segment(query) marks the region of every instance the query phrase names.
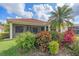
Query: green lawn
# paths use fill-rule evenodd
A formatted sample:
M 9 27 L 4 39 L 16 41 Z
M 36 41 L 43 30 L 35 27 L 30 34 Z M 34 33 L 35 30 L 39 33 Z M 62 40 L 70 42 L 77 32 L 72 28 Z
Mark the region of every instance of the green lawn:
M 18 55 L 16 47 L 16 43 L 15 40 L 3 40 L 5 41 L 0 41 L 0 55 L 10 56 L 11 55 Z

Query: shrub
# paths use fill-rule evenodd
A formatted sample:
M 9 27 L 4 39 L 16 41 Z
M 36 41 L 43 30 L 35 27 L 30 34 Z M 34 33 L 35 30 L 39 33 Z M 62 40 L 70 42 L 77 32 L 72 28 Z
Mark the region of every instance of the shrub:
M 55 31 L 51 31 L 52 39 L 58 39 L 59 38 L 58 34 L 59 33 Z
M 48 50 L 48 44 L 51 40 L 51 34 L 47 31 L 42 31 L 38 33 L 37 34 L 36 40 L 37 38 L 36 42 L 38 46 L 39 49 L 43 52 L 47 52 Z
M 51 41 L 49 44 L 48 48 L 49 48 L 50 53 L 54 55 L 58 53 L 59 49 L 59 45 L 58 41 Z
M 16 36 L 15 40 L 16 38 L 17 46 L 21 49 L 22 49 L 27 52 L 28 51 L 33 48 L 34 48 L 35 39 L 35 35 L 34 34 L 30 32 L 25 32 L 27 33 L 22 33 L 17 36 Z
M 60 33 L 56 31 L 51 31 L 52 39 L 55 40 L 62 41 L 63 39 L 63 33 Z
M 72 48 L 72 53 L 77 56 L 79 56 L 79 40 L 77 40 L 73 43 Z
M 9 33 L 7 32 L 1 32 L 0 35 L 0 39 L 10 38 L 9 37 Z
M 64 36 L 64 42 L 67 43 L 72 43 L 73 42 L 75 38 L 75 34 L 73 30 L 69 28 L 65 33 Z

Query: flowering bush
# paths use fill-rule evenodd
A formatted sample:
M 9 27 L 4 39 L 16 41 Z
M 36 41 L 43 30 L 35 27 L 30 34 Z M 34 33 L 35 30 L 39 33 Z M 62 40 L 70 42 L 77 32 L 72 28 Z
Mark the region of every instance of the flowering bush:
M 48 50 L 48 44 L 51 40 L 51 34 L 47 31 L 42 31 L 38 33 L 37 32 L 37 36 L 36 39 L 37 37 L 36 42 L 37 44 L 35 45 L 39 45 L 37 47 L 43 52 L 49 51 Z
M 72 43 L 73 42 L 75 38 L 75 34 L 73 30 L 70 28 L 64 33 L 64 42 L 68 43 Z

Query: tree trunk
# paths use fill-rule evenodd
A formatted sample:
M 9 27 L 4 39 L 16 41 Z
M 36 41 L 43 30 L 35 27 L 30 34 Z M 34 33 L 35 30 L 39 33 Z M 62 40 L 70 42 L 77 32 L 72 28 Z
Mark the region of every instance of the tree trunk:
M 61 26 L 60 24 L 58 31 L 60 34 L 61 32 Z
M 61 29 L 59 29 L 58 32 L 61 32 Z

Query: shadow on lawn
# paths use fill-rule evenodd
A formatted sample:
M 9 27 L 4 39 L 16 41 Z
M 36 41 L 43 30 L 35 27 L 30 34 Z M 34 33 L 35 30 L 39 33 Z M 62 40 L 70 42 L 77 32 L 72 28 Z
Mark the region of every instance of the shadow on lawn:
M 0 39 L 0 42 L 7 41 L 12 41 L 9 39 Z
M 19 54 L 19 50 L 18 52 L 17 46 L 15 46 L 11 47 L 11 48 L 0 53 L 0 56 L 18 56 Z

